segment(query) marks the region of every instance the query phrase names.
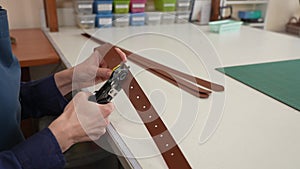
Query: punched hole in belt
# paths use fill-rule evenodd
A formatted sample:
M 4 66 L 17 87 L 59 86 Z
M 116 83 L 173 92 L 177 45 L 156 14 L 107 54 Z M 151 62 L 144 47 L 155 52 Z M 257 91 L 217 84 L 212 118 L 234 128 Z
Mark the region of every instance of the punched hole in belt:
M 172 153 L 169 155 L 174 156 L 174 153 Z
M 141 96 L 136 96 L 137 99 L 141 98 L 139 97 Z
M 153 126 L 156 128 L 159 126 L 157 125 Z

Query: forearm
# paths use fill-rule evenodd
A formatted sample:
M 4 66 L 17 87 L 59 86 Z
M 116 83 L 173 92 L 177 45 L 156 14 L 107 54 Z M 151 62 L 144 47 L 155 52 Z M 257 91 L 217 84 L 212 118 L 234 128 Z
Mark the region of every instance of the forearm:
M 53 168 L 60 169 L 64 168 L 65 161 L 64 157 L 55 138 L 49 129 L 44 129 L 31 137 L 25 141 L 17 145 L 10 150 L 0 152 L 0 168 L 11 169 L 30 169 L 34 168 L 53 169 Z
M 55 82 L 57 86 L 57 87 L 63 96 L 64 96 L 70 92 L 72 91 L 72 86 L 73 70 L 75 68 L 72 68 L 68 69 L 58 72 L 54 75 Z
M 24 119 L 30 117 L 37 117 L 35 118 L 41 117 L 47 115 L 54 115 L 56 116 L 61 114 L 65 106 L 67 105 L 68 101 L 63 96 L 57 87 L 57 85 L 55 81 L 53 74 L 52 76 L 47 77 L 40 80 L 23 83 L 21 83 L 21 88 L 19 98 L 22 108 L 22 119 Z

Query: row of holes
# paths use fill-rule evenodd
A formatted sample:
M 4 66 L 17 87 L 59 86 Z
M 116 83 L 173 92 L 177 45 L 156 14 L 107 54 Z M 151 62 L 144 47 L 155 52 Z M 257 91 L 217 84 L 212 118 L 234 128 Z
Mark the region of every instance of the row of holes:
M 140 99 L 140 96 L 138 95 L 137 94 L 136 99 Z M 130 89 L 132 90 L 135 88 L 132 86 L 130 86 Z M 168 143 L 164 145 L 167 147 L 170 145 Z M 143 105 L 143 109 L 146 109 L 146 107 L 147 106 Z M 174 153 L 173 152 L 169 155 L 174 156 Z M 157 126 L 159 125 L 154 125 L 155 128 L 159 127 Z M 161 134 L 160 137 L 161 139 L 163 136 L 163 134 Z M 149 116 L 150 120 L 152 117 L 150 114 Z

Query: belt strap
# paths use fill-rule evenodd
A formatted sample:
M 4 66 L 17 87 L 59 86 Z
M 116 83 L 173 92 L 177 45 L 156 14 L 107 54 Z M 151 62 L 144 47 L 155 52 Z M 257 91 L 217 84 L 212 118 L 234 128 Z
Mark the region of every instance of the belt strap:
M 191 167 L 174 139 L 168 129 L 163 122 L 138 83 L 131 73 L 130 70 L 124 83 L 122 87 L 130 101 L 134 107 L 154 141 L 168 167 L 172 169 L 190 169 Z M 150 60 L 133 53 L 125 49 L 119 48 L 124 51 L 127 56 L 129 60 L 137 64 L 174 85 L 175 85 L 195 96 L 202 98 L 207 98 L 211 92 L 208 90 L 219 91 L 223 91 L 224 87 L 220 85 L 183 73 Z M 104 57 L 104 60 L 109 68 L 113 68 L 121 62 L 122 60 L 113 48 L 111 48 Z M 100 44 L 104 44 L 107 43 L 90 35 L 84 32 L 83 36 L 90 38 L 94 41 Z M 196 83 L 196 85 L 191 83 Z
M 210 89 L 214 91 L 224 91 L 224 87 L 218 84 L 201 79 L 179 71 L 166 66 L 150 60 L 146 58 L 133 53 L 127 50 L 123 49 L 121 50 L 124 50 L 127 55 L 129 56 L 128 59 L 135 62 L 139 62 L 137 63 L 140 64 L 145 63 L 150 65 L 155 69 L 163 70 L 172 74 L 180 77 L 185 79 L 186 80 L 193 82 L 208 89 Z M 203 92 L 207 93 L 208 91 L 204 89 L 203 89 L 199 92 Z
M 130 60 L 133 62 L 147 70 L 152 73 L 159 77 L 176 86 L 197 97 L 204 98 L 208 98 L 211 91 L 206 90 L 198 87 L 185 80 L 181 79 L 182 78 L 175 76 L 177 75 L 171 75 L 167 72 L 158 68 L 155 68 L 148 64 L 148 65 L 145 64 L 136 60 Z
M 190 169 L 191 167 L 177 144 L 160 117 L 156 111 L 138 83 L 129 70 L 127 77 L 122 86 L 122 87 L 130 101 L 134 107 L 147 129 L 154 141 L 168 167 L 172 169 Z M 108 68 L 112 68 L 119 64 L 122 60 L 113 48 L 111 48 L 104 57 L 104 61 L 108 64 Z
M 189 93 L 197 97 L 203 98 L 207 98 L 211 92 L 210 90 L 216 91 L 217 92 L 224 91 L 224 87 L 221 85 L 196 77 L 190 75 L 171 68 L 145 58 L 129 51 L 125 49 L 121 48 L 123 52 L 127 55 L 128 59 L 129 60 L 146 69 L 150 72 L 167 81 L 172 84 L 177 86 Z M 82 35 L 100 44 L 105 44 L 106 42 L 98 38 L 94 37 L 87 33 L 83 33 Z M 196 85 L 194 84 L 192 83 L 196 83 Z

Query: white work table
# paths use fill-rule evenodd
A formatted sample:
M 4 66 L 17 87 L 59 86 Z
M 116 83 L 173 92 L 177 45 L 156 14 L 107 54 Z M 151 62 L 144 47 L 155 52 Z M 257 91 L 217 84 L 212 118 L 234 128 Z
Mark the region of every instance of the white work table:
M 199 99 L 182 91 L 132 63 L 128 62 L 131 70 L 176 140 L 179 146 L 193 168 L 214 169 L 267 169 L 300 168 L 299 154 L 300 150 L 300 112 L 285 105 L 253 89 L 214 70 L 218 67 L 266 62 L 294 59 L 300 59 L 300 38 L 288 36 L 247 27 L 242 27 L 240 32 L 217 35 L 208 31 L 208 27 L 201 27 L 190 24 L 170 25 L 96 29 L 86 30 L 103 40 L 117 45 L 173 68 L 224 85 L 225 92 L 213 92 L 208 99 Z M 111 123 L 119 137 L 134 157 L 133 161 L 138 163 L 140 167 L 150 169 L 168 168 L 159 154 L 146 129 L 123 92 L 121 92 L 113 101 L 116 108 L 110 118 Z M 47 32 L 48 37 L 57 50 L 67 67 L 73 66 L 90 55 L 97 44 L 80 35 L 83 31 L 77 28 L 62 28 L 56 33 Z M 123 154 L 129 154 L 122 151 L 122 144 L 119 151 Z M 139 167 L 134 164 L 129 164 L 133 167 Z M 98 88 L 90 88 L 91 92 Z

